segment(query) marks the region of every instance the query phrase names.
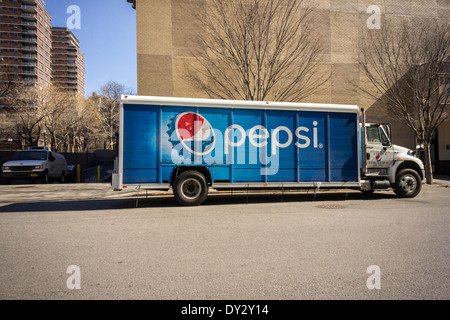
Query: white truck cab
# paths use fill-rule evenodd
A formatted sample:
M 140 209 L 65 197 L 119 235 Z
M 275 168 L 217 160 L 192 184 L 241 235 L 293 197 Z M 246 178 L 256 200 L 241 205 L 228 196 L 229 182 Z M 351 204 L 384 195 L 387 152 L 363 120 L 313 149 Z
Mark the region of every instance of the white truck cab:
M 362 179 L 366 181 L 362 186 L 362 190 L 366 192 L 372 192 L 376 189 L 385 189 L 392 188 L 397 196 L 404 198 L 410 198 L 414 197 L 420 193 L 422 185 L 422 181 L 425 175 L 423 162 L 417 158 L 412 150 L 392 144 L 390 138 L 390 134 L 391 130 L 390 125 L 382 124 L 372 124 L 368 123 L 363 125 L 362 135 L 366 137 L 363 141 L 363 154 Z
M 28 180 L 32 183 L 36 182 L 38 179 L 44 184 L 49 183 L 50 180 L 58 180 L 61 182 L 65 182 L 67 162 L 64 156 L 58 153 L 51 151 L 46 147 L 29 147 L 27 150 L 17 151 L 13 156 L 11 160 L 3 164 L 2 171 L 2 177 L 5 184 L 10 184 L 14 180 Z

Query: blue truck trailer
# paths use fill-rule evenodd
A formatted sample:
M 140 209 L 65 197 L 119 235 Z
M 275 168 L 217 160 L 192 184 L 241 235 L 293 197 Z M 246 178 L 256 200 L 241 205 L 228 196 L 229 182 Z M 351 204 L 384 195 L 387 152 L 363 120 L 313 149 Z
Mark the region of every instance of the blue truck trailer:
M 266 102 L 136 96 L 122 96 L 120 108 L 119 154 L 111 184 L 116 191 L 134 187 L 143 189 L 172 190 L 177 201 L 183 205 L 198 205 L 204 202 L 210 189 L 219 190 L 261 190 L 315 188 L 335 189 L 342 188 L 353 188 L 368 193 L 378 189 L 392 189 L 400 197 L 415 197 L 421 190 L 424 166 L 411 150 L 390 143 L 390 127 L 382 124 L 367 124 L 358 106 L 326 104 Z

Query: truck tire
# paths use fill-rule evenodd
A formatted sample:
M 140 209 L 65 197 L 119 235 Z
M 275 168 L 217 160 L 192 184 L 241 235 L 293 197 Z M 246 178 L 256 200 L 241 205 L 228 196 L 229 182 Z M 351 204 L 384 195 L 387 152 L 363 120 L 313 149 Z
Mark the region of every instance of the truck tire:
M 205 177 L 200 173 L 196 171 L 186 171 L 178 176 L 173 186 L 173 191 L 175 198 L 181 205 L 190 206 L 196 206 L 202 204 L 205 200 L 208 194 L 208 186 Z
M 48 184 L 49 182 L 49 178 L 48 173 L 46 170 L 42 175 L 40 179 L 41 180 L 41 184 Z
M 397 173 L 396 177 L 396 181 L 394 191 L 396 195 L 400 198 L 413 198 L 417 196 L 420 192 L 422 187 L 422 182 L 419 175 L 415 170 L 411 169 L 404 169 Z
M 63 171 L 59 180 L 59 182 L 62 183 L 60 184 L 65 183 L 65 171 Z

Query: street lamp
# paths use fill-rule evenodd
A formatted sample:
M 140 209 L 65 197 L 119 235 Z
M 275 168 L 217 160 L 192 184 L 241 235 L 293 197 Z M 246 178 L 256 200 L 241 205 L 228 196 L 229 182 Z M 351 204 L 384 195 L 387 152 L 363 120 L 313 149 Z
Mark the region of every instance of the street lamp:
M 12 151 L 12 145 L 13 139 L 12 138 L 8 138 L 9 145 L 10 147 L 10 151 Z

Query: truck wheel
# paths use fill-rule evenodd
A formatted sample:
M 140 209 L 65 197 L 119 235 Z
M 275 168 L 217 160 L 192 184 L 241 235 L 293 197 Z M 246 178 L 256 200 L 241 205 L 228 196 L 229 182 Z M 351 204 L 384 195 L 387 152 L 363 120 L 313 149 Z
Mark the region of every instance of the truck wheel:
M 208 194 L 208 186 L 205 177 L 200 173 L 196 171 L 186 171 L 178 176 L 174 184 L 173 190 L 175 198 L 181 205 L 192 206 L 200 205 L 206 198 Z
M 398 173 L 396 177 L 396 181 L 394 191 L 397 196 L 401 198 L 414 198 L 421 192 L 422 182 L 418 174 L 415 170 L 411 169 L 403 169 Z
M 40 181 L 41 179 L 41 183 L 44 184 L 48 184 L 49 182 L 49 178 L 48 173 L 46 170 L 42 175 Z
M 11 185 L 12 183 L 12 179 L 8 178 L 3 178 L 3 184 L 6 185 Z
M 63 171 L 61 176 L 59 180 L 60 183 L 65 183 L 65 172 Z

